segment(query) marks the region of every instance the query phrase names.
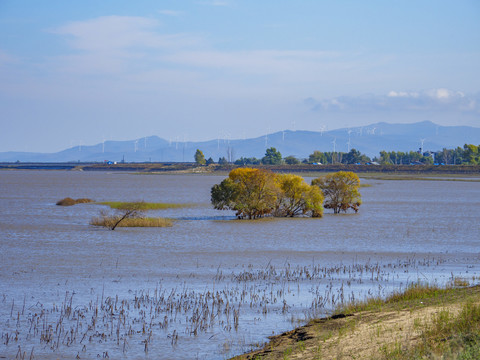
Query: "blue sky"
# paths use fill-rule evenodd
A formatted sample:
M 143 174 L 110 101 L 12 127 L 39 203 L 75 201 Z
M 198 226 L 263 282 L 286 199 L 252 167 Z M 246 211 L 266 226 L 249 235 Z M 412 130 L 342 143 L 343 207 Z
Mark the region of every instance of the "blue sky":
M 27 151 L 54 152 L 71 146 L 94 144 L 106 140 L 127 140 L 153 135 L 172 140 L 198 140 L 251 137 L 287 129 L 321 130 L 365 125 L 377 122 L 411 122 L 429 120 L 442 125 L 461 125 L 480 126 L 480 0 L 329 1 L 313 0 L 294 0 L 102 1 L 98 0 L 66 1 L 0 0 L 0 151 Z

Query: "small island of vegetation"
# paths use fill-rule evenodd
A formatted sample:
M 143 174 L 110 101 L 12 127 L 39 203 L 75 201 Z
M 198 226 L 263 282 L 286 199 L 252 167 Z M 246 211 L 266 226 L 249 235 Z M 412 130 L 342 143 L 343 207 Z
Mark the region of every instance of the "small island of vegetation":
M 110 230 L 114 230 L 118 227 L 169 227 L 173 225 L 172 220 L 159 217 L 153 218 L 145 216 L 144 212 L 148 210 L 164 209 L 167 208 L 180 206 L 175 204 L 153 203 L 148 203 L 141 201 L 136 202 L 104 202 L 99 204 L 111 206 L 109 207 L 115 210 L 114 214 L 104 210 L 101 211 L 99 216 L 92 219 L 90 224 L 96 226 L 108 227 Z
M 357 175 L 351 172 L 340 172 L 315 179 L 309 186 L 301 176 L 290 174 L 276 174 L 268 170 L 252 168 L 238 168 L 231 171 L 228 177 L 219 184 L 213 186 L 211 190 L 211 202 L 216 210 L 235 210 L 238 219 L 255 219 L 267 216 L 282 217 L 308 216 L 318 218 L 323 216 L 323 204 L 325 199 L 325 207 L 334 209 L 334 213 L 345 212 L 350 208 L 357 212 L 361 202 L 359 190 L 360 181 Z

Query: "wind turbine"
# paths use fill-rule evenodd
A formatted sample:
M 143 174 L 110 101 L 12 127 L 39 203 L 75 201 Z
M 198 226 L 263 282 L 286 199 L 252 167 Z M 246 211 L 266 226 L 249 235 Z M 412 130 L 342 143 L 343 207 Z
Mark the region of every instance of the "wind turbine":
M 348 129 L 348 137 L 347 148 L 347 152 L 350 152 L 351 137 L 350 135 L 352 131 L 351 129 Z
M 336 138 L 334 138 L 333 142 L 332 140 L 333 148 L 332 161 L 332 165 L 334 161 L 334 156 L 336 152 Z
M 268 135 L 270 131 L 270 127 L 268 127 L 267 130 L 265 137 L 265 148 L 269 147 L 268 146 Z
M 423 155 L 424 151 L 424 143 L 426 139 L 424 138 L 422 139 L 420 139 L 421 145 L 420 152 L 421 150 L 421 155 Z
M 136 153 L 138 149 L 138 140 L 135 140 L 134 143 L 134 152 Z
M 323 136 L 323 134 L 325 130 L 326 126 L 325 128 L 325 125 L 322 125 L 320 129 L 321 136 Z

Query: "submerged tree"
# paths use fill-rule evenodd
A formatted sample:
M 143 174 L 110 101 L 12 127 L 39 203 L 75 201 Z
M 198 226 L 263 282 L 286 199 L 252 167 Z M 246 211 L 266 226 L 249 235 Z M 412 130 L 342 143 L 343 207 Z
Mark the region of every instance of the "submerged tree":
M 301 214 L 316 217 L 321 217 L 323 213 L 323 197 L 319 189 L 305 183 L 302 177 L 291 175 L 277 175 L 267 170 L 247 168 L 239 168 L 231 171 L 228 177 L 219 184 L 213 186 L 211 190 L 211 201 L 215 209 L 222 210 L 235 210 L 238 218 L 256 219 L 267 215 L 293 217 Z
M 308 185 L 303 178 L 297 175 L 289 174 L 285 174 L 283 175 L 277 175 L 277 181 L 280 191 L 277 198 L 276 216 L 292 217 L 300 215 L 309 215 L 312 217 L 321 217 L 323 214 L 323 206 L 324 196 L 318 187 Z
M 325 197 L 324 207 L 333 209 L 335 214 L 337 214 L 341 211 L 347 212 L 350 207 L 357 213 L 361 204 L 361 196 L 359 192 L 360 180 L 355 173 L 350 172 L 341 171 L 312 180 L 312 185 L 317 186 L 321 189 Z
M 127 203 L 127 205 L 121 209 L 117 209 L 114 214 L 112 214 L 106 211 L 102 210 L 99 217 L 92 219 L 92 224 L 96 225 L 100 225 L 108 228 L 113 231 L 118 226 L 124 221 L 128 219 L 138 218 L 142 218 L 144 215 L 144 201 L 137 202 Z

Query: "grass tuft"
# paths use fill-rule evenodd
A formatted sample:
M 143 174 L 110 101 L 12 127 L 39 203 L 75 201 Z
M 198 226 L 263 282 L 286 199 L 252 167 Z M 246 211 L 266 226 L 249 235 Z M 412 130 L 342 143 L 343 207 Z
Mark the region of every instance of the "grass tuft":
M 173 225 L 173 221 L 171 219 L 161 218 L 125 218 L 116 226 L 121 227 L 169 227 Z M 113 216 L 105 217 L 97 217 L 92 219 L 90 223 L 91 225 L 98 226 L 107 227 L 111 228 L 120 218 L 119 216 Z
M 343 313 L 349 314 L 362 311 L 366 311 L 377 310 L 389 304 L 399 304 L 404 307 L 410 306 L 412 302 L 418 302 L 420 300 L 427 300 L 439 297 L 440 296 L 448 294 L 453 289 L 449 288 L 442 289 L 435 285 L 431 285 L 419 283 L 413 283 L 407 287 L 404 291 L 395 292 L 391 295 L 384 299 L 380 297 L 372 297 L 365 300 L 344 304 L 338 307 L 335 312 L 336 314 Z

